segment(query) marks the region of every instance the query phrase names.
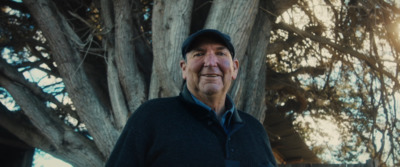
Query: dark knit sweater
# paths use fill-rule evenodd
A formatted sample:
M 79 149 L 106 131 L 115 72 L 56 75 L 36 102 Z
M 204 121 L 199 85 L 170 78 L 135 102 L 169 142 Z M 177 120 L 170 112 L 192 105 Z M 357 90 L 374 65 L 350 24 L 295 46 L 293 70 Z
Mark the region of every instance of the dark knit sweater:
M 236 110 L 233 114 L 231 122 L 234 130 L 227 135 L 215 116 L 201 106 L 196 105 L 186 87 L 179 97 L 165 98 L 151 100 L 141 105 L 128 121 L 106 165 L 108 167 L 180 167 L 223 167 L 234 166 L 249 167 L 263 167 L 276 166 L 267 135 L 262 125 L 253 117 L 245 113 Z

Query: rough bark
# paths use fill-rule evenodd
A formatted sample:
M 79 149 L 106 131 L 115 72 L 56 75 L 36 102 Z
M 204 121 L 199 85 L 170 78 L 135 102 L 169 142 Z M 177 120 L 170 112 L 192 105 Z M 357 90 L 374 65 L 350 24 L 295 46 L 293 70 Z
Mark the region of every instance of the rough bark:
M 271 27 L 271 23 L 269 19 L 267 14 L 262 10 L 258 10 L 254 25 L 251 32 L 250 39 L 248 43 L 245 55 L 242 59 L 240 71 L 240 76 L 233 87 L 231 91 L 236 94 L 235 101 L 238 107 L 249 113 L 262 122 L 263 122 L 266 109 L 265 100 L 266 92 L 265 88 L 266 82 L 266 57 L 267 47 L 269 43 Z M 259 6 L 262 7 L 266 5 L 262 0 Z
M 125 93 L 126 98 L 129 109 L 131 113 L 141 104 L 145 101 L 146 97 L 145 91 L 146 92 L 144 79 L 142 75 L 139 70 L 135 61 L 135 47 L 133 44 L 136 36 L 138 35 L 132 32 L 138 32 L 133 25 L 131 16 L 133 8 L 133 3 L 129 0 L 118 0 L 114 2 L 115 10 L 115 44 L 116 66 L 118 70 L 119 78 L 120 82 Z
M 241 62 L 244 56 L 250 35 L 258 10 L 259 0 L 232 0 L 228 1 L 220 0 L 214 0 L 208 16 L 205 27 L 217 29 L 230 35 L 232 39 L 233 44 L 235 48 L 236 55 L 235 57 Z
M 108 53 L 112 53 L 108 56 L 107 67 L 107 72 L 108 90 L 110 94 L 110 99 L 112 107 L 112 111 L 114 124 L 116 126 L 117 130 L 121 131 L 125 124 L 129 116 L 128 115 L 128 109 L 120 83 L 118 76 L 118 71 L 116 66 L 114 62 L 114 55 L 112 51 L 113 49 L 109 49 Z
M 54 53 L 53 57 L 56 63 L 65 85 L 74 104 L 79 111 L 78 113 L 80 117 L 95 140 L 94 141 L 102 154 L 104 159 L 106 159 L 111 151 L 118 137 L 118 132 L 111 123 L 108 118 L 109 117 L 107 109 L 102 105 L 96 93 L 93 89 L 81 65 L 83 61 L 78 50 L 73 46 L 80 43 L 75 37 L 76 37 L 66 21 L 57 11 L 51 2 L 44 0 L 36 1 L 26 0 L 24 2 L 29 9 L 36 20 Z M 106 121 L 97 121 L 99 120 L 108 120 Z
M 181 75 L 179 62 L 182 58 L 180 49 L 183 42 L 189 33 L 190 23 L 190 18 L 192 10 L 193 0 L 172 0 L 168 1 L 162 0 L 155 0 L 153 10 L 152 30 L 153 50 L 154 55 L 153 66 L 149 96 L 150 98 L 163 97 L 178 95 L 183 80 Z

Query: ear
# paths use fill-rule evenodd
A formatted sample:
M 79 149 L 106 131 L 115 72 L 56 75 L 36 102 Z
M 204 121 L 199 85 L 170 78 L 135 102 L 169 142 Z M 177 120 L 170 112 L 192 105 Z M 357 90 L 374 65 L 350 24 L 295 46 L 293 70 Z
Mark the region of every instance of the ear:
M 185 81 L 186 79 L 186 61 L 185 60 L 181 60 L 180 63 L 181 70 L 182 74 L 182 77 Z
M 239 69 L 239 61 L 235 58 L 233 61 L 233 71 L 232 78 L 234 81 L 237 77 Z

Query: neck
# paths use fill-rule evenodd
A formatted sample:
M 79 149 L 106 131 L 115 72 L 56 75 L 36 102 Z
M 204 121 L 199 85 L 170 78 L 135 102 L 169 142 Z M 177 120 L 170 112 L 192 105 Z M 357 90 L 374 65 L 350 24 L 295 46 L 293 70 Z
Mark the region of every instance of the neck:
M 207 96 L 199 97 L 195 97 L 198 99 L 208 106 L 214 111 L 216 112 L 218 118 L 223 115 L 223 114 L 225 111 L 225 105 L 226 95 L 221 96 L 213 95 L 205 95 Z

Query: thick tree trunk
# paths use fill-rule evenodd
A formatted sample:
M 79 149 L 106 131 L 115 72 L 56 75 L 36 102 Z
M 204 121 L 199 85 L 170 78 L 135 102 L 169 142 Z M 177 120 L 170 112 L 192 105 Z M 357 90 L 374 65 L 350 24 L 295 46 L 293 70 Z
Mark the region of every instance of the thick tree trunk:
M 150 99 L 152 98 L 173 96 L 178 94 L 180 90 L 180 86 L 183 82 L 180 70 L 179 62 L 182 58 L 181 53 L 181 45 L 189 33 L 190 23 L 190 19 L 192 10 L 193 0 L 155 0 L 153 10 L 152 30 L 153 50 L 154 55 L 153 66 L 153 71 L 151 79 L 150 93 L 149 95 Z
M 116 64 L 118 71 L 119 76 L 119 80 L 125 93 L 125 95 L 129 109 L 131 113 L 141 104 L 146 100 L 146 92 L 144 78 L 142 74 L 139 70 L 135 61 L 135 50 L 134 41 L 137 35 L 132 32 L 139 32 L 134 30 L 132 17 L 133 9 L 133 2 L 130 0 L 114 0 L 115 22 L 115 48 Z
M 236 52 L 236 58 L 241 62 L 245 54 L 246 49 L 251 32 L 258 10 L 259 0 L 228 0 L 230 1 L 222 0 L 214 0 L 207 19 L 205 27 L 208 28 L 218 29 L 219 30 L 230 35 Z
M 241 60 L 240 76 L 234 85 L 232 89 L 232 94 L 236 94 L 235 101 L 239 108 L 252 115 L 258 119 L 262 122 L 264 121 L 266 108 L 265 101 L 266 92 L 265 88 L 266 82 L 266 57 L 267 47 L 269 43 L 271 27 L 271 23 L 269 19 L 267 14 L 262 10 L 258 10 L 254 25 L 251 32 L 250 39 L 247 46 L 246 52 L 244 56 Z M 261 1 L 259 7 L 265 7 L 265 1 Z

